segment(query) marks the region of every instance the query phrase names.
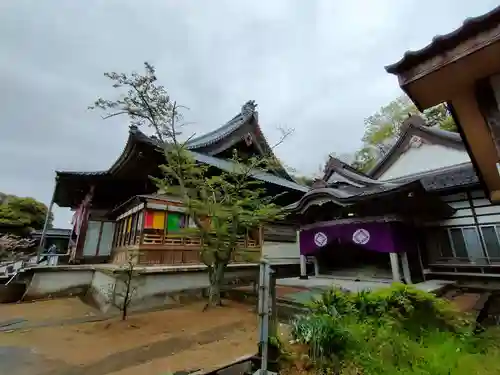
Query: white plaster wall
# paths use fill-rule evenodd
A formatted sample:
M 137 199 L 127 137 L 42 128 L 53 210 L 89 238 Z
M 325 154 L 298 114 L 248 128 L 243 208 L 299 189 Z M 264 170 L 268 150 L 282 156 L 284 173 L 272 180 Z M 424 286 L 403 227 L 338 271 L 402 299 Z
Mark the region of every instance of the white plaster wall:
M 91 283 L 94 271 L 92 270 L 78 270 L 72 271 L 68 270 L 60 271 L 54 270 L 56 271 L 35 271 L 25 293 L 23 300 L 29 300 L 41 298 L 46 298 L 51 295 L 63 294 L 71 292 L 75 294 L 80 294 L 85 292 Z
M 274 242 L 264 241 L 262 249 L 262 256 L 267 258 L 271 263 L 275 263 L 286 264 L 286 263 L 295 264 L 299 262 L 300 257 L 300 253 L 299 246 L 298 242 L 293 243 L 279 242 Z
M 422 144 L 419 148 L 412 147 L 402 154 L 396 162 L 386 171 L 379 177 L 379 180 L 387 180 L 417 173 L 425 172 L 445 167 L 456 165 L 470 161 L 470 157 L 465 150 L 457 150 L 440 145 Z

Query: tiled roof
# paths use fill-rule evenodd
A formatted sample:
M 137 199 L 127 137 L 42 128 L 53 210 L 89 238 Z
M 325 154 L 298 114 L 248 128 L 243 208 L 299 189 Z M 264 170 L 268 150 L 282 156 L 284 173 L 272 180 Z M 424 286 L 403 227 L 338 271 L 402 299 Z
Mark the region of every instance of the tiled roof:
M 195 149 L 207 146 L 216 142 L 224 138 L 236 130 L 241 126 L 245 124 L 249 119 L 248 117 L 239 114 L 227 123 L 213 131 L 192 139 L 187 142 L 187 147 L 190 149 Z
M 428 191 L 434 191 L 471 186 L 479 184 L 479 179 L 471 162 L 456 165 L 427 172 L 395 179 L 390 182 L 401 183 L 419 180 L 421 182 L 424 188 Z
M 50 237 L 69 237 L 71 233 L 71 229 L 55 228 L 51 228 L 47 230 L 46 235 Z M 35 230 L 30 233 L 32 237 L 39 237 L 41 236 L 43 231 L 41 230 Z
M 401 60 L 385 67 L 386 71 L 393 74 L 397 74 L 413 67 L 447 50 L 454 48 L 466 40 L 484 31 L 497 26 L 500 22 L 500 6 L 485 14 L 480 16 L 466 19 L 461 27 L 447 34 L 435 36 L 430 44 L 419 50 L 406 52 Z
M 293 190 L 301 192 L 305 192 L 309 191 L 309 187 L 305 186 L 267 172 L 260 170 L 255 170 L 251 173 L 255 179 L 284 187 Z M 227 171 L 233 171 L 238 169 L 237 164 L 229 160 L 219 158 L 190 150 L 189 152 L 192 154 L 196 161 Z M 135 128 L 131 130 L 130 134 L 129 143 L 136 142 L 140 142 L 148 144 L 155 147 L 159 147 L 161 143 L 155 138 L 150 137 Z M 70 175 L 89 176 L 103 176 L 110 175 L 110 171 L 88 172 L 56 172 L 58 176 Z M 110 170 L 114 167 L 112 166 Z
M 309 191 L 309 187 L 302 185 L 296 183 L 261 170 L 255 169 L 251 174 L 255 179 L 288 188 L 289 189 L 298 191 L 305 192 Z M 238 164 L 232 161 L 211 156 L 192 151 L 191 152 L 196 161 L 213 166 L 222 170 L 230 172 L 236 171 L 238 168 Z

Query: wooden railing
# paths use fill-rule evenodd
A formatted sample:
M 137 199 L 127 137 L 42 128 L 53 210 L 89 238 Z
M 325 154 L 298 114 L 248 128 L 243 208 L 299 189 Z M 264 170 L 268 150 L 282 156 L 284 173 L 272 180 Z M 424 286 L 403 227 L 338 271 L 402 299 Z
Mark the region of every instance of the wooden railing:
M 114 249 L 113 253 L 113 263 L 122 264 L 128 262 L 128 254 L 135 251 L 138 253 L 138 263 L 144 265 L 169 265 L 198 264 L 202 263 L 200 256 L 200 251 L 202 247 L 202 240 L 199 236 L 187 235 L 169 235 L 144 233 L 142 237 L 142 244 L 137 241 L 135 245 Z M 232 262 L 258 262 L 261 256 L 261 248 L 258 242 L 249 238 L 241 238 L 237 244 L 238 251 L 231 256 Z
M 144 234 L 143 238 L 142 245 L 152 245 L 164 247 L 195 247 L 200 248 L 202 245 L 202 240 L 200 236 L 178 235 L 148 234 Z M 242 248 L 255 248 L 259 247 L 258 242 L 252 239 L 246 238 L 248 239 L 240 239 L 237 243 L 237 247 Z

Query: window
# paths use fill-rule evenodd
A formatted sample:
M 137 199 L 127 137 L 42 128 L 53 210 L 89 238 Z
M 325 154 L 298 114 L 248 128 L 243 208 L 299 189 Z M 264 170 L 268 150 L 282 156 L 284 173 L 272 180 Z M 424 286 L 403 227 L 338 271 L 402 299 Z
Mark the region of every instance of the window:
M 159 234 L 163 235 L 165 224 L 165 217 L 166 211 L 150 210 L 146 210 L 144 217 L 144 232 L 150 234 Z
M 462 231 L 464 238 L 468 255 L 470 260 L 475 263 L 485 263 L 486 259 L 481 242 L 477 228 L 473 227 L 468 228 L 463 228 Z
M 453 228 L 449 230 L 451 240 L 455 254 L 456 257 L 463 258 L 467 258 L 468 256 L 465 241 L 462 233 L 462 229 L 460 228 Z
M 500 245 L 497 234 L 497 229 L 493 226 L 487 226 L 481 228 L 481 230 L 483 237 L 488 257 L 491 258 L 499 258 L 500 261 Z
M 436 231 L 436 238 L 439 249 L 439 253 L 442 257 L 447 258 L 453 258 L 454 256 L 448 233 L 449 232 L 445 229 L 440 229 Z
M 170 210 L 167 214 L 167 218 L 166 227 L 167 233 L 177 233 L 179 232 L 181 228 L 185 228 L 187 225 L 187 217 L 183 214 L 176 212 L 170 212 Z

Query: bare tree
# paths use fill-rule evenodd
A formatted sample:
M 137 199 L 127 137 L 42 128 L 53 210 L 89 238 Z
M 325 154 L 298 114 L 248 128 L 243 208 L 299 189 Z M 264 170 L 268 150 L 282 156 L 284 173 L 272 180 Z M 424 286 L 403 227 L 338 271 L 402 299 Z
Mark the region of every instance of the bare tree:
M 8 234 L 0 236 L 0 260 L 4 260 L 15 261 L 22 259 L 28 256 L 27 252 L 35 246 L 35 241 L 31 239 L 23 238 Z

